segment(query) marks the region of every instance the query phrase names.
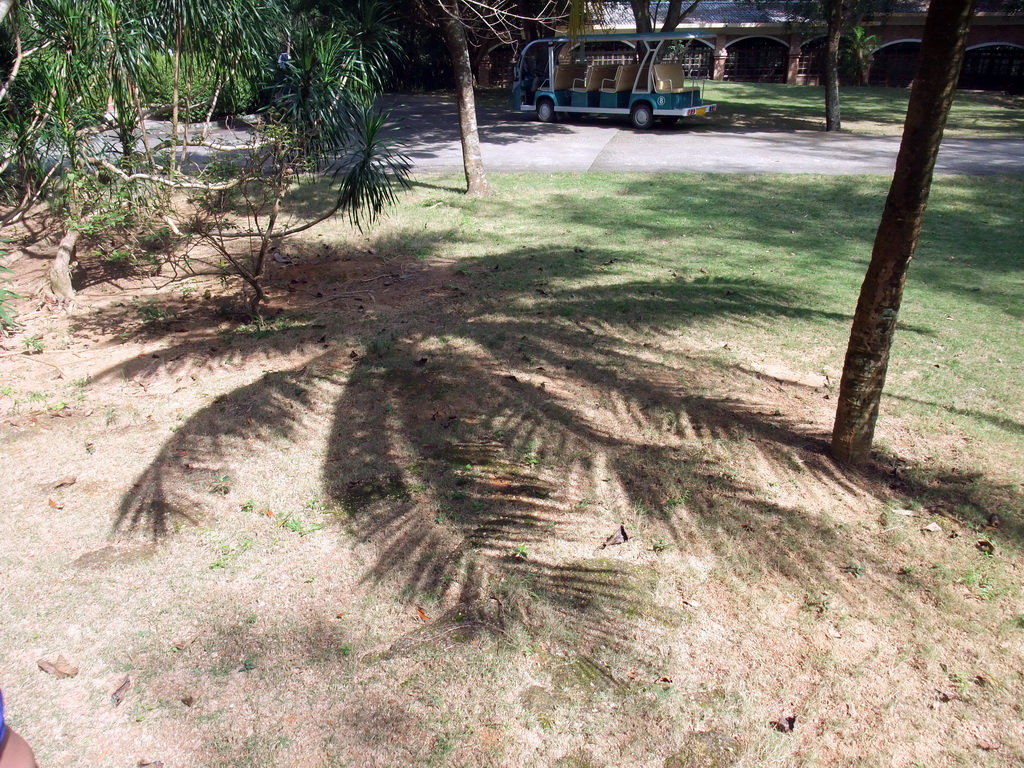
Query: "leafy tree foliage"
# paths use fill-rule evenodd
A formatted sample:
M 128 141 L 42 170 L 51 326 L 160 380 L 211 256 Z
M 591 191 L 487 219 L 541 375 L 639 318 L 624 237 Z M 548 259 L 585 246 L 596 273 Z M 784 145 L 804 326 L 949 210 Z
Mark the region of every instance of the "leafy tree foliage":
M 370 106 L 385 77 L 388 58 L 394 51 L 386 29 L 392 18 L 380 1 L 364 0 L 338 19 L 297 15 L 280 0 L 23 0 L 7 14 L 0 43 L 0 181 L 10 204 L 2 224 L 12 224 L 44 198 L 61 214 L 65 229 L 47 288 L 57 302 L 72 300 L 71 269 L 79 237 L 143 226 L 161 226 L 188 245 L 200 240 L 215 248 L 251 288 L 250 303 L 255 310 L 263 296 L 260 280 L 268 253 L 276 239 L 295 231 L 278 229 L 282 199 L 300 177 L 333 169 L 336 197 L 322 216 L 343 212 L 357 223 L 371 222 L 394 198 L 396 185 L 404 183 L 408 166 L 381 137 L 383 120 Z M 239 140 L 228 143 L 215 139 L 210 117 L 249 105 L 223 96 L 246 89 L 260 93 L 261 113 L 248 120 Z M 170 125 L 154 131 L 152 117 L 169 114 Z

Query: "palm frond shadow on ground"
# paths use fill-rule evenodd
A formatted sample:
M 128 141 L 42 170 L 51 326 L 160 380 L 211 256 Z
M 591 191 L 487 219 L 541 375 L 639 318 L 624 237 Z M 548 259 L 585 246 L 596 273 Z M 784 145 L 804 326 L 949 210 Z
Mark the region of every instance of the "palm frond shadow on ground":
M 699 315 L 728 314 L 740 324 L 795 307 L 795 301 L 751 282 L 747 287 L 760 301 L 700 303 L 701 288 L 679 286 L 676 294 L 617 324 L 606 319 L 636 286 L 576 290 L 573 319 L 555 319 L 533 300 L 476 308 L 453 299 L 440 326 L 397 317 L 374 349 L 352 356 L 347 346 L 322 353 L 300 368 L 270 373 L 207 406 L 179 428 L 122 503 L 115 529 L 141 531 L 159 540 L 199 513 L 214 469 L 241 452 L 264 451 L 305 434 L 327 435 L 321 483 L 332 506 L 345 511 L 345 526 L 376 553 L 365 580 L 403 584 L 408 595 L 430 598 L 441 610 L 437 623 L 395 640 L 382 656 L 401 655 L 446 633 L 498 635 L 535 630 L 555 615 L 570 628 L 564 641 L 585 655 L 619 650 L 654 662 L 631 628 L 640 620 L 655 621 L 650 574 L 640 559 L 600 545 L 622 522 L 630 528 L 634 555 L 660 538 L 696 558 L 724 563 L 744 576 L 773 579 L 799 592 L 840 594 L 852 604 L 872 598 L 843 575 L 850 562 L 877 568 L 876 587 L 903 603 L 906 595 L 862 540 L 839 537 L 816 510 L 795 506 L 765 488 L 798 484 L 818 497 L 823 507 L 874 498 L 897 500 L 900 491 L 917 490 L 874 469 L 865 473 L 842 469 L 827 458 L 821 426 L 800 427 L 735 390 L 757 391 L 764 378 L 707 355 L 667 354 L 655 363 L 645 349 L 631 350 L 613 342 L 617 325 L 641 325 L 666 348 L 672 333 L 658 322 L 685 307 Z

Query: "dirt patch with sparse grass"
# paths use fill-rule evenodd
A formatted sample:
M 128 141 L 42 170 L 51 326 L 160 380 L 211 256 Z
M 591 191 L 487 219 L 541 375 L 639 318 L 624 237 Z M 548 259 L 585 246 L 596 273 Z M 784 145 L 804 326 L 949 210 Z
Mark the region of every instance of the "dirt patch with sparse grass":
M 987 250 L 973 263 L 948 265 L 943 234 L 969 219 L 973 195 L 984 191 L 959 185 L 936 195 L 929 249 L 904 312 L 906 347 L 899 349 L 873 464 L 859 471 L 835 465 L 826 451 L 849 313 L 878 206 L 879 181 L 683 179 L 692 196 L 686 214 L 671 209 L 680 190 L 660 189 L 647 177 L 497 177 L 499 195 L 489 201 L 465 201 L 451 179 L 422 179 L 381 229 L 365 234 L 329 223 L 287 246 L 292 265 L 273 264 L 264 322 L 230 316 L 235 283 L 158 264 L 112 276 L 84 255 L 76 309 L 56 314 L 28 299 L 19 305 L 23 327 L 3 342 L 0 411 L 0 672 L 9 722 L 33 743 L 43 766 L 1009 766 L 1024 761 L 1024 603 L 1021 594 L 1020 406 L 1000 393 L 1014 390 L 985 360 L 1022 366 L 1018 348 L 994 337 L 970 340 L 982 306 L 1018 326 L 1016 276 Z M 46 267 L 47 243 L 25 243 L 13 260 L 15 287 L 25 295 Z M 1015 247 L 1012 201 L 986 208 L 990 242 Z M 57 678 L 36 665 L 61 655 L 78 668 L 76 677 Z M 111 696 L 126 676 L 131 680 L 116 707 Z M 781 208 L 775 196 L 807 190 Z M 948 257 L 970 260 L 955 242 Z

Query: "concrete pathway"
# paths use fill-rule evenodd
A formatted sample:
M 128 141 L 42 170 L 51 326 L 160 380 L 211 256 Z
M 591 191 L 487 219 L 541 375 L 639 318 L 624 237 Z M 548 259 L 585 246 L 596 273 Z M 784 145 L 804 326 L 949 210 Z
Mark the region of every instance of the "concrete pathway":
M 703 131 L 698 124 L 682 121 L 672 128 L 657 128 L 645 132 L 633 130 L 626 121 L 597 118 L 569 123 L 542 124 L 532 114 L 483 108 L 478 113 L 485 167 L 493 171 L 552 171 L 777 173 L 856 174 L 892 174 L 900 138 L 814 132 L 774 133 Z M 407 143 L 406 152 L 418 172 L 462 171 L 462 158 L 455 101 L 434 96 L 389 96 L 384 105 L 392 110 L 392 124 Z M 954 139 L 944 141 L 935 172 L 942 174 L 973 174 L 1024 173 L 1024 140 Z

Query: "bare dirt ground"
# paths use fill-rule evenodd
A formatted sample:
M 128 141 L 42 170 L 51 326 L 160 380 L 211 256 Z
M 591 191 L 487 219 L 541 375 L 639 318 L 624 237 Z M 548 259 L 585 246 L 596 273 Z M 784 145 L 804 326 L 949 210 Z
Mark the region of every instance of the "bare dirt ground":
M 288 253 L 297 263 L 273 266 L 266 324 L 246 323 L 217 311 L 238 287 L 208 275 L 119 273 L 88 254 L 81 259 L 78 306 L 68 314 L 21 302 L 23 329 L 4 341 L 0 361 L 0 542 L 0 677 L 11 723 L 33 743 L 43 766 L 398 766 L 1004 766 L 1024 764 L 1024 639 L 1019 478 L 975 474 L 938 444 L 928 471 L 900 457 L 914 438 L 893 425 L 883 436 L 893 451 L 862 472 L 839 468 L 826 456 L 835 382 L 754 354 L 735 365 L 722 360 L 720 340 L 621 320 L 560 316 L 543 297 L 473 291 L 473 277 L 456 262 L 390 251 L 386 231 L 373 238 L 311 239 Z M 45 269 L 45 243 L 14 253 L 15 287 L 27 294 Z M 78 671 L 72 678 L 46 674 L 36 663 L 61 656 Z M 603 546 L 622 524 L 629 540 Z

